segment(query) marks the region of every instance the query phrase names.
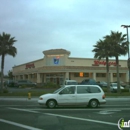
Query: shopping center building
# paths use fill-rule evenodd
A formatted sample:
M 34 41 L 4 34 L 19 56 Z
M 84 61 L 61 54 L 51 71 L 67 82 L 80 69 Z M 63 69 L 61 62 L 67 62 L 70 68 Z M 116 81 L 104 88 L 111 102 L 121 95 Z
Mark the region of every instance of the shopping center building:
M 64 49 L 50 49 L 52 50 L 47 50 L 43 51 L 44 57 L 41 59 L 33 61 L 13 67 L 13 71 L 14 79 L 17 80 L 22 79 L 26 79 L 35 82 L 40 83 L 53 82 L 57 84 L 63 84 L 64 80 L 69 79 L 78 80 L 76 81 L 80 82 L 84 79 L 91 78 L 96 80 L 97 81 L 105 81 L 107 80 L 106 75 L 106 64 L 105 59 L 99 61 L 98 59 L 88 58 L 78 58 L 70 57 L 70 51 L 68 51 Z M 126 82 L 128 82 L 128 74 L 127 61 L 125 60 L 120 60 L 119 63 L 119 70 L 120 80 Z M 115 60 L 111 60 L 109 61 L 110 77 L 110 82 L 113 82 L 117 80 L 116 73 L 116 64 Z

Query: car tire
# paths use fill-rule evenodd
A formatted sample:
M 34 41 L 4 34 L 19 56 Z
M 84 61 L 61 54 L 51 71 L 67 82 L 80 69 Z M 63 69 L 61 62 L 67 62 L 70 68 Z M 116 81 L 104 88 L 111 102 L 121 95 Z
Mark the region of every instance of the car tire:
M 47 107 L 50 108 L 55 108 L 56 106 L 56 101 L 54 100 L 51 100 L 47 101 Z
M 89 105 L 91 108 L 97 108 L 99 104 L 98 100 L 94 99 L 92 100 L 90 100 Z

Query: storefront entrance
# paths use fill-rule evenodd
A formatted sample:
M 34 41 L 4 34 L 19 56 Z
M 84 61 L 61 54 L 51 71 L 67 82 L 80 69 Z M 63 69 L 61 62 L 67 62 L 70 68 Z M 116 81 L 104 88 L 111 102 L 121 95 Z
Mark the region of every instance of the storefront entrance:
M 52 73 L 50 74 L 46 74 L 46 82 L 50 82 L 54 83 L 58 85 L 62 85 L 64 81 L 64 73 Z

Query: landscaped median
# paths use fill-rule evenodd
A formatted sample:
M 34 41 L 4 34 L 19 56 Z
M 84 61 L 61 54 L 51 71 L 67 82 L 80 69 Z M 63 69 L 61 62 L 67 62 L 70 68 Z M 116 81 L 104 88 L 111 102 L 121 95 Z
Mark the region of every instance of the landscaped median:
M 16 90 L 18 91 L 16 91 L 9 89 L 4 89 L 2 94 L 1 92 L 0 95 L 1 96 L 19 96 L 23 97 L 24 96 L 28 96 L 30 92 L 31 96 L 39 96 L 43 94 L 55 92 L 54 91 L 59 88 L 17 88 Z
M 119 93 L 109 92 L 108 94 L 107 90 L 108 92 L 107 88 L 103 88 L 103 92 L 104 91 L 106 96 L 130 96 L 130 92 L 128 88 L 126 88 L 120 91 L 122 92 Z
M 21 97 L 25 96 L 29 96 L 30 93 L 32 98 L 34 96 L 39 96 L 43 94 L 55 92 L 54 91 L 59 88 L 38 88 L 28 89 L 24 88 L 22 89 L 17 89 L 20 91 L 13 91 L 6 89 L 8 90 L 6 90 L 2 93 L 0 93 L 0 96 L 21 96 Z M 116 97 L 121 96 L 125 97 L 123 96 L 130 96 L 130 94 L 129 89 L 125 89 L 120 93 L 110 93 L 112 92 L 108 93 L 107 90 L 108 89 L 103 89 L 105 93 L 106 97 L 112 96 Z M 21 91 L 22 90 L 24 91 Z

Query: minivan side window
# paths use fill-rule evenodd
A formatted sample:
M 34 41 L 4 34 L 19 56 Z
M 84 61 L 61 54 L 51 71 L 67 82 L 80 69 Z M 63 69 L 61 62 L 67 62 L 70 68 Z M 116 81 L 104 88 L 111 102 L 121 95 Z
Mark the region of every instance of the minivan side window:
M 97 87 L 90 87 L 91 94 L 92 93 L 100 93 L 102 91 Z
M 77 86 L 77 93 L 80 94 L 91 93 L 90 90 L 91 89 L 87 86 L 84 86 L 80 85 L 82 86 Z
M 100 93 L 101 91 L 98 87 L 92 86 L 77 86 L 77 94 L 81 94 L 90 93 Z
M 72 87 L 67 87 L 62 90 L 59 94 L 74 94 L 75 92 L 75 86 L 70 86 Z

